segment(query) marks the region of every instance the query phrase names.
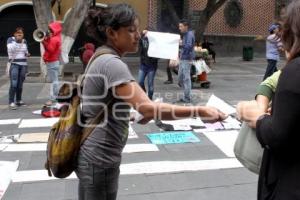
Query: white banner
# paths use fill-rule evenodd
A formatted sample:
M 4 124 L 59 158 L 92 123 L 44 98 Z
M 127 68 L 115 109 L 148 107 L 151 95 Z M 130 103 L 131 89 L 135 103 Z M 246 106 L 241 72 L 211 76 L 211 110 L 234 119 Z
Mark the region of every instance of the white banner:
M 149 41 L 148 56 L 151 57 L 157 58 L 168 59 L 176 60 L 178 57 L 179 49 L 179 45 L 180 35 L 176 34 L 167 33 L 155 32 L 147 31 L 147 36 Z

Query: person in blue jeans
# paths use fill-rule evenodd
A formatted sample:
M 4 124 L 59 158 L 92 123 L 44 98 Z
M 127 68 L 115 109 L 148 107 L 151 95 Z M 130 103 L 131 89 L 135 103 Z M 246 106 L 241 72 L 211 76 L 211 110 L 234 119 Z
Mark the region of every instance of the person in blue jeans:
M 191 101 L 191 80 L 190 73 L 191 69 L 192 61 L 194 57 L 194 53 L 193 49 L 195 45 L 195 38 L 193 30 L 189 30 L 189 25 L 188 21 L 183 19 L 179 23 L 179 28 L 180 32 L 182 35 L 182 39 L 180 42 L 180 47 L 181 47 L 179 59 L 180 58 L 178 75 L 179 83 L 178 83 L 180 87 L 183 87 L 184 91 L 184 97 L 179 100 L 179 102 L 186 103 L 190 103 Z
M 147 52 L 148 52 L 149 43 L 148 39 L 146 35 L 147 34 L 147 30 L 143 30 L 139 45 L 140 47 L 140 56 L 141 62 L 139 70 L 138 78 L 138 82 L 142 89 L 146 92 L 145 83 L 144 84 L 146 76 L 147 77 L 148 85 L 148 96 L 152 101 L 154 90 L 154 80 L 158 64 L 158 60 L 157 58 L 149 57 Z
M 9 98 L 9 108 L 13 110 L 17 109 L 17 106 L 24 106 L 25 104 L 22 100 L 23 83 L 25 79 L 27 71 L 27 59 L 30 55 L 28 51 L 28 48 L 26 40 L 24 38 L 24 31 L 22 27 L 18 27 L 15 31 L 13 37 L 9 37 L 7 41 L 7 49 L 9 60 L 11 64 L 11 66 L 8 72 L 9 74 L 10 79 Z

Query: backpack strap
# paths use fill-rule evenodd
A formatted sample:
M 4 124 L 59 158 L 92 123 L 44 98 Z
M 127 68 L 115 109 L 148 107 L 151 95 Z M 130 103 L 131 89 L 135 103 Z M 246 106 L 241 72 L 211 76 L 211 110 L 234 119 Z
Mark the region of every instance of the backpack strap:
M 98 51 L 93 54 L 93 55 L 90 59 L 85 70 L 84 74 L 79 78 L 78 82 L 81 87 L 85 78 L 85 76 L 87 73 L 91 65 L 94 60 L 102 55 L 107 54 L 114 54 L 112 50 L 108 49 L 102 49 Z
M 92 132 L 102 119 L 104 119 L 104 115 L 105 113 L 103 108 L 96 116 L 88 125 L 88 126 L 83 128 L 82 130 L 82 134 L 80 144 L 81 146 L 86 139 Z M 102 49 L 94 54 L 90 60 L 88 64 L 84 74 L 87 74 L 89 68 L 93 61 L 100 56 L 106 54 L 114 54 L 111 50 L 107 49 Z M 107 103 L 107 107 L 110 107 L 112 103 L 113 99 L 110 99 Z M 82 86 L 85 76 L 80 80 L 80 86 Z

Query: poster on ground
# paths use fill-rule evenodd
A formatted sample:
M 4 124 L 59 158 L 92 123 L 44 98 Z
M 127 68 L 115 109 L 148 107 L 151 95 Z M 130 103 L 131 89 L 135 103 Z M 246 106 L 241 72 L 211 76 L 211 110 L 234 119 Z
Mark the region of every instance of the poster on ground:
M 194 135 L 192 131 L 167 131 L 169 132 L 164 132 L 147 134 L 147 136 L 151 142 L 151 143 L 156 144 L 176 144 L 189 143 L 193 143 L 200 142 L 200 139 Z

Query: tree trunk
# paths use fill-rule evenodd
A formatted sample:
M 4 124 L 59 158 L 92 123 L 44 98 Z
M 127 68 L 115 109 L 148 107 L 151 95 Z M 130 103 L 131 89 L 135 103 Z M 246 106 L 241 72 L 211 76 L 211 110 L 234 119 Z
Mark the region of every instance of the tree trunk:
M 74 5 L 70 13 L 66 19 L 63 25 L 62 44 L 62 53 L 65 54 L 69 54 L 69 53 L 78 33 L 79 30 L 84 20 L 89 9 L 92 4 L 92 0 L 76 0 L 76 2 L 74 2 Z M 64 69 L 63 65 L 60 69 L 60 73 L 62 73 Z
M 200 41 L 204 41 L 203 40 L 204 33 L 206 29 L 210 18 L 209 19 L 205 10 L 202 10 L 200 14 L 200 17 L 197 28 L 195 30 L 195 38 L 197 38 L 197 41 L 202 42 Z
M 48 30 L 48 25 L 52 20 L 53 22 L 53 18 L 51 6 L 51 2 L 48 0 L 33 0 L 33 8 L 35 16 L 37 27 L 45 32 Z M 40 69 L 41 77 L 45 78 L 47 74 L 46 66 L 42 59 L 43 53 L 42 48 L 43 50 L 42 44 L 40 44 L 41 46 L 41 50 Z
M 227 0 L 208 0 L 206 5 L 205 9 L 201 11 L 199 22 L 197 27 L 195 31 L 196 32 L 196 36 L 197 40 L 199 37 L 199 41 L 201 41 L 203 40 L 203 36 L 208 24 L 210 19 L 215 13 Z
M 174 7 L 170 0 L 162 0 L 165 4 L 166 6 L 169 10 L 170 16 L 172 20 L 172 24 L 173 22 L 177 27 L 179 20 L 180 20 Z
M 91 5 L 92 5 L 92 0 L 76 0 L 72 9 L 70 13 L 66 19 L 63 26 L 63 49 L 67 52 L 69 52 L 71 48 L 81 26 Z
M 38 28 L 44 30 L 42 31 L 47 31 L 48 27 L 48 25 L 53 19 L 51 7 L 51 2 L 48 0 L 33 0 L 33 8 L 35 16 L 36 22 Z

